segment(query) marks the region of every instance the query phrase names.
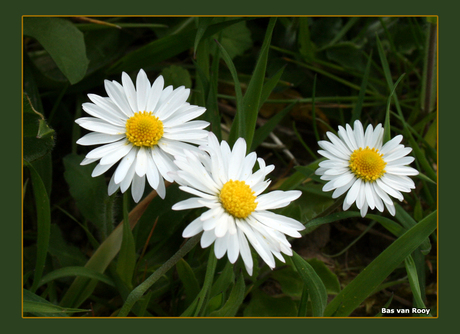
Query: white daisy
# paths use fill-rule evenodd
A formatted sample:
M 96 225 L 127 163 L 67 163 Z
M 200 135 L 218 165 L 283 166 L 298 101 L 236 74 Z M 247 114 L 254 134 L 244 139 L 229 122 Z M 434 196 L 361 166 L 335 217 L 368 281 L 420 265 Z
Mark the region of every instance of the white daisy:
M 165 181 L 173 182 L 168 173 L 177 169 L 173 162 L 173 155 L 181 154 L 185 150 L 198 150 L 198 148 L 187 143 L 199 145 L 206 142 L 207 131 L 202 130 L 210 124 L 202 120 L 190 121 L 205 112 L 205 108 L 188 104 L 187 99 L 191 91 L 183 86 L 173 89 L 172 85 L 164 88 L 164 79 L 160 75 L 151 86 L 145 72 L 141 69 L 138 74 L 135 87 L 128 74 L 122 72 L 122 84 L 115 81 L 104 80 L 107 97 L 87 94 L 91 101 L 82 105 L 83 111 L 94 117 L 82 117 L 75 121 L 82 127 L 91 131 L 76 142 L 81 145 L 103 145 L 89 152 L 81 164 L 85 165 L 99 160 L 99 163 L 92 172 L 93 177 L 99 176 L 120 161 L 109 183 L 108 191 L 111 196 L 119 187 L 123 193 L 132 185 L 132 196 L 137 203 L 143 195 L 146 179 L 153 189 L 157 191 L 160 197 L 165 198 Z
M 334 191 L 331 197 L 336 198 L 348 191 L 343 203 L 343 210 L 347 210 L 355 202 L 363 218 L 369 209 L 377 208 L 382 213 L 385 206 L 391 215 L 395 216 L 395 208 L 392 200 L 389 195 L 403 201 L 403 196 L 400 192 L 409 192 L 416 187 L 414 183 L 408 176 L 418 175 L 418 171 L 406 165 L 414 161 L 413 157 L 406 157 L 412 149 L 401 144 L 402 135 L 398 135 L 383 145 L 383 137 L 384 129 L 380 123 L 373 129 L 372 125 L 368 126 L 365 133 L 361 122 L 357 120 L 354 124 L 354 131 L 348 123 L 345 128 L 339 125 L 338 137 L 330 132 L 325 133 L 330 141 L 318 141 L 319 146 L 323 149 L 317 152 L 328 159 L 320 162 L 316 174 L 321 175 L 321 179 L 329 181 L 323 186 L 323 191 Z
M 175 181 L 181 185 L 179 189 L 197 196 L 175 204 L 171 209 L 178 210 L 205 207 L 209 209 L 187 226 L 183 232 L 183 237 L 188 238 L 204 231 L 201 240 L 201 245 L 204 249 L 214 243 L 214 251 L 217 258 L 222 258 L 226 252 L 230 262 L 234 264 L 240 253 L 248 273 L 252 276 L 253 261 L 248 241 L 254 248 L 271 269 L 275 267 L 275 261 L 273 255 L 284 263 L 283 253 L 292 256 L 291 244 L 287 241 L 285 234 L 292 237 L 302 237 L 298 231 L 305 229 L 301 223 L 293 219 L 266 210 L 275 209 L 284 207 L 301 195 L 301 191 L 273 191 L 266 194 L 260 195 L 269 185 L 271 181 L 264 178 L 274 169 L 273 165 L 266 166 L 264 160 L 257 157 L 255 152 L 246 155 L 246 141 L 242 138 L 238 138 L 232 151 L 225 140 L 220 144 L 214 134 L 209 133 L 207 146 L 200 146 L 203 154 L 194 154 L 186 151 L 184 156 L 177 156 L 174 162 L 180 168 L 174 175 Z M 257 159 L 260 169 L 253 173 L 253 168 Z

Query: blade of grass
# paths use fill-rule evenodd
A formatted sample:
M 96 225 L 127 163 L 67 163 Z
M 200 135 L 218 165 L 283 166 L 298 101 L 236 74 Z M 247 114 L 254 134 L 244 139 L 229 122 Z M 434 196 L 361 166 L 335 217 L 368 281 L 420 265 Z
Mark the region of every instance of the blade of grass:
M 232 127 L 229 138 L 229 143 L 231 147 L 238 137 L 245 138 L 248 147 L 251 147 L 255 130 L 256 122 L 258 114 L 260 102 L 267 64 L 269 48 L 273 31 L 277 18 L 270 18 L 262 47 L 253 73 L 242 101 L 242 109 L 238 110 L 236 115 L 234 124 L 238 124 L 238 128 L 234 130 L 232 125 Z
M 28 167 L 31 176 L 35 201 L 37 216 L 37 250 L 35 267 L 33 284 L 32 285 L 31 291 L 35 292 L 39 285 L 43 272 L 48 251 L 50 232 L 51 217 L 50 210 L 50 204 L 47 192 L 42 180 L 39 174 L 31 164 L 24 160 L 24 165 Z
M 135 266 L 136 262 L 136 253 L 135 249 L 134 238 L 130 226 L 129 218 L 128 207 L 130 193 L 127 190 L 123 195 L 123 233 L 121 245 L 116 270 L 121 279 L 126 285 L 130 289 L 132 289 L 132 279 Z
M 372 59 L 372 52 L 371 50 L 365 70 L 359 93 L 357 102 L 352 112 L 351 123 L 354 123 L 354 121 L 360 119 L 361 115 L 362 108 L 368 82 L 370 71 L 370 67 Z
M 350 315 L 391 272 L 399 265 L 436 229 L 437 224 L 437 212 L 435 211 L 405 233 L 395 241 L 375 259 L 349 284 L 327 305 L 324 314 L 326 316 L 341 316 L 345 317 Z
M 111 286 L 116 286 L 112 279 L 105 275 L 91 269 L 83 267 L 73 266 L 71 267 L 66 267 L 57 269 L 49 273 L 42 277 L 40 281 L 39 286 L 41 286 L 59 278 L 73 276 L 78 276 L 85 277 L 97 280 Z
M 405 260 L 405 265 L 408 276 L 408 278 L 413 295 L 414 301 L 415 306 L 418 308 L 426 308 L 426 307 L 422 299 L 419 281 L 416 266 L 412 256 L 409 255 Z
M 388 97 L 386 109 L 386 114 L 384 124 L 384 128 L 383 143 L 385 143 L 391 139 L 390 129 L 391 131 L 390 122 L 390 110 L 391 100 L 398 84 L 404 76 L 404 74 L 402 74 L 397 81 L 393 86 L 390 93 Z M 396 102 L 396 97 L 395 100 Z
M 241 305 L 244 299 L 245 293 L 245 286 L 244 277 L 241 271 L 240 274 L 232 290 L 228 299 L 222 308 L 218 310 L 212 312 L 209 316 L 214 317 L 234 317 Z

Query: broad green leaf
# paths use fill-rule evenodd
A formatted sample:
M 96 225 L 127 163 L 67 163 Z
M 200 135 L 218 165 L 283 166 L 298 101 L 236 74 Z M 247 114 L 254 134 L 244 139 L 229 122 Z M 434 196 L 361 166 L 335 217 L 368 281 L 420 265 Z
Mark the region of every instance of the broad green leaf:
M 23 31 L 24 35 L 29 36 L 37 40 L 50 55 L 58 67 L 67 78 L 71 84 L 77 83 L 85 76 L 88 65 L 88 60 L 86 56 L 86 49 L 83 34 L 76 28 L 72 22 L 67 19 L 52 17 L 25 17 L 23 20 Z
M 241 271 L 240 274 L 233 288 L 227 301 L 222 308 L 218 310 L 211 313 L 210 316 L 219 317 L 234 317 L 241 305 L 245 296 L 245 286 L 244 277 Z
M 176 264 L 176 268 L 179 278 L 184 286 L 186 297 L 186 303 L 192 302 L 198 293 L 199 293 L 200 289 L 198 281 L 192 269 L 188 263 L 183 259 L 182 259 Z
M 437 224 L 437 213 L 435 211 L 406 232 L 388 247 L 375 259 L 349 284 L 328 304 L 324 313 L 325 316 L 349 316 L 384 280 L 398 266 L 436 229 Z
M 76 202 L 78 208 L 83 216 L 97 227 L 102 239 L 105 239 L 110 232 L 113 224 L 112 217 L 112 209 L 113 199 L 108 195 L 106 182 L 103 176 L 93 178 L 91 174 L 95 164 L 81 166 L 80 164 L 84 157 L 83 155 L 70 154 L 62 159 L 65 169 L 64 176 L 66 181 L 69 186 L 70 193 Z
M 33 166 L 25 161 L 25 166 L 27 166 L 30 172 L 34 193 L 37 216 L 37 251 L 33 285 L 31 289 L 34 293 L 37 288 L 43 272 L 48 251 L 50 234 L 51 215 L 49 198 L 44 185 L 39 174 L 36 171 Z
M 93 270 L 88 268 L 75 266 L 65 267 L 53 271 L 42 277 L 39 286 L 41 286 L 54 280 L 65 277 L 74 276 L 78 276 L 85 277 L 98 280 L 111 286 L 116 286 L 112 279 L 105 275 Z
M 224 268 L 219 276 L 216 280 L 211 289 L 210 295 L 210 299 L 217 295 L 226 291 L 234 282 L 235 277 L 233 269 L 233 264 L 228 261 L 227 262 Z
M 314 258 L 307 260 L 307 261 L 313 268 L 324 284 L 325 287 L 328 294 L 338 294 L 341 290 L 340 283 L 337 276 L 326 266 L 324 262 Z
M 302 280 L 299 275 L 292 266 L 287 266 L 287 267 L 279 270 L 273 271 L 270 276 L 271 278 L 275 279 L 279 283 L 284 294 L 291 297 L 296 298 L 300 298 L 301 296 L 304 285 Z
M 130 71 L 137 70 L 141 68 L 149 67 L 157 63 L 175 56 L 180 53 L 185 51 L 194 45 L 197 29 L 186 29 L 182 31 L 156 40 L 126 55 L 113 65 L 109 70 L 109 72 L 114 74 L 119 73 L 122 71 Z M 202 38 L 207 38 L 232 25 L 250 18 L 238 18 L 233 20 L 209 25 L 204 33 L 203 32 Z
M 165 87 L 171 85 L 175 88 L 180 86 L 184 86 L 187 88 L 192 88 L 192 83 L 191 79 L 190 74 L 187 70 L 182 67 L 176 65 L 172 65 L 162 70 L 161 75 L 163 75 L 165 82 Z
M 53 149 L 54 145 L 54 131 L 47 125 L 43 115 L 36 111 L 32 105 L 30 100 L 25 93 L 23 96 L 23 156 L 24 160 L 31 162 L 43 157 Z
M 316 272 L 314 268 L 306 261 L 300 256 L 294 252 L 292 260 L 306 287 L 308 291 L 312 305 L 312 315 L 315 317 L 322 317 L 327 303 L 327 292 L 323 282 Z
M 247 28 L 245 20 L 227 28 L 222 31 L 221 43 L 232 59 L 237 56 L 244 54 L 245 51 L 252 47 L 251 31 Z M 226 18 L 226 20 L 231 20 L 231 18 Z

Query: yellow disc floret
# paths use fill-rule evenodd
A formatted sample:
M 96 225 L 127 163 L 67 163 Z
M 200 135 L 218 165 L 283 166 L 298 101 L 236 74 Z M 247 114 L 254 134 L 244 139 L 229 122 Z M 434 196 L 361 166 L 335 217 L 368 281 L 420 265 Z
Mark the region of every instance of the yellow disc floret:
M 157 144 L 162 137 L 164 132 L 163 127 L 163 123 L 155 116 L 150 112 L 142 111 L 144 112 L 138 112 L 128 119 L 126 123 L 126 137 L 133 145 L 138 146 L 151 147 Z
M 365 149 L 361 148 L 354 151 L 351 156 L 349 162 L 349 166 L 351 170 L 357 177 L 369 182 L 373 182 L 385 174 L 385 170 L 384 170 L 386 163 L 382 158 L 383 154 L 378 153 L 378 149 L 366 147 Z
M 249 216 L 257 207 L 256 198 L 251 188 L 243 181 L 236 180 L 236 181 L 231 180 L 226 182 L 222 188 L 219 197 L 222 204 L 224 208 L 228 213 L 237 218 L 245 218 Z

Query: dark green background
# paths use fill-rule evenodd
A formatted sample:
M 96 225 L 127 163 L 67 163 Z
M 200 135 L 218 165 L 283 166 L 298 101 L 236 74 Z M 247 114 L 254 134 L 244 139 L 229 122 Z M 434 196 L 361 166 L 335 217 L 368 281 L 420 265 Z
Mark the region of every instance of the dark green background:
M 298 332 L 302 333 L 385 332 L 413 332 L 432 333 L 453 323 L 458 315 L 458 303 L 455 303 L 458 281 L 458 258 L 457 251 L 459 226 L 456 182 L 458 147 L 456 135 L 460 116 L 458 104 L 458 24 L 457 11 L 446 1 L 426 1 L 408 2 L 389 0 L 383 2 L 328 0 L 323 2 L 313 1 L 246 1 L 234 0 L 226 2 L 178 0 L 166 2 L 155 1 L 106 3 L 85 0 L 76 2 L 48 1 L 23 1 L 9 4 L 1 18 L 2 63 L 5 72 L 2 76 L 2 114 L 7 117 L 2 123 L 2 164 L 3 186 L 0 192 L 2 207 L 2 240 L 0 244 L 2 257 L 1 284 L 1 311 L 2 325 L 8 332 L 21 333 L 80 333 L 84 331 L 110 333 L 121 333 L 127 331 L 131 333 L 188 333 L 203 332 L 226 333 L 237 332 L 275 333 Z M 21 15 L 105 15 L 383 15 L 439 15 L 440 46 L 439 57 L 440 81 L 439 124 L 440 160 L 438 166 L 442 181 L 453 178 L 441 186 L 439 195 L 440 237 L 439 319 L 418 318 L 410 319 L 185 319 L 32 319 L 21 319 L 21 112 Z

